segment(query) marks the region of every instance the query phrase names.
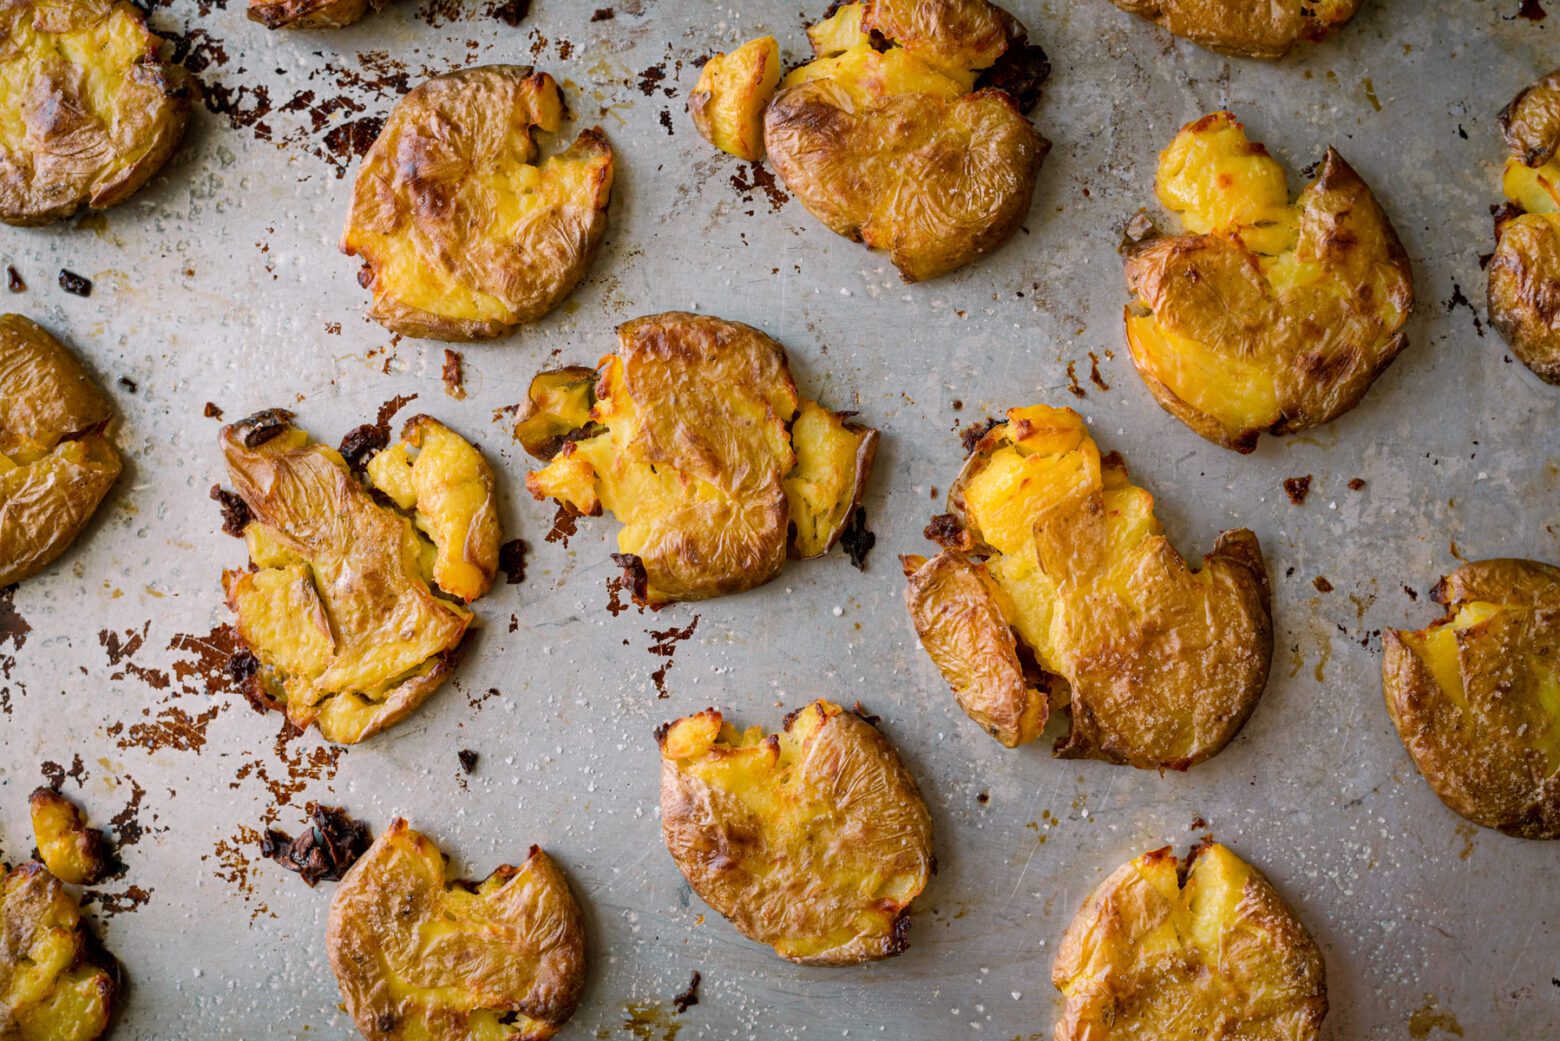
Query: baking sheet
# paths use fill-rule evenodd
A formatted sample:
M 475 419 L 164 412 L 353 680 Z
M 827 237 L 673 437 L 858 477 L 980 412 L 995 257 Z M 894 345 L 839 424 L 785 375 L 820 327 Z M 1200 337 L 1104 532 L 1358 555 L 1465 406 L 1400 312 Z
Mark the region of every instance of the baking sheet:
M 258 828 L 298 829 L 308 799 L 343 805 L 378 828 L 404 814 L 475 877 L 541 843 L 565 866 L 586 910 L 592 969 L 585 999 L 564 1037 L 1007 1039 L 1048 1036 L 1059 1002 L 1048 981 L 1053 948 L 1088 890 L 1128 857 L 1211 832 L 1267 873 L 1320 940 L 1329 970 L 1329 1039 L 1554 1037 L 1560 1029 L 1560 847 L 1479 831 L 1442 807 L 1409 763 L 1380 702 L 1379 630 L 1431 620 L 1430 587 L 1462 557 L 1560 558 L 1560 397 L 1512 360 L 1482 320 L 1483 275 L 1502 150 L 1494 114 L 1516 90 L 1553 66 L 1559 22 L 1518 19 L 1519 0 L 1372 0 L 1339 38 L 1274 65 L 1227 60 L 1184 44 L 1098 0 L 1008 3 L 1057 65 L 1034 121 L 1053 142 L 1026 230 L 994 257 L 934 283 L 905 287 L 883 259 L 828 233 L 745 164 L 715 153 L 692 131 L 681 102 L 704 55 L 768 30 L 793 60 L 823 2 L 728 5 L 697 0 L 538 0 L 515 26 L 516 6 L 403 2 L 341 33 L 265 32 L 231 4 L 172 1 L 151 14 L 208 86 L 183 147 L 150 186 L 113 211 L 45 230 L 0 230 L 0 256 L 29 286 L 4 303 L 45 323 L 89 359 L 120 403 L 127 470 L 90 533 L 57 567 L 0 602 L 0 847 L 14 859 L 30 850 L 25 796 L 53 773 L 98 823 L 114 820 L 127 869 L 91 905 L 132 983 L 116 1037 L 144 1040 L 353 1037 L 322 949 L 331 884 L 313 890 L 257 854 Z M 1274 676 L 1250 723 L 1222 755 L 1182 776 L 1051 759 L 1044 744 L 1007 752 L 963 716 L 908 628 L 895 553 L 915 550 L 961 458 L 957 427 L 1033 400 L 1076 406 L 1154 494 L 1170 536 L 1190 559 L 1208 551 L 1219 529 L 1246 524 L 1258 533 L 1276 584 Z M 397 394 L 472 436 L 501 468 L 506 529 L 532 545 L 527 575 L 476 604 L 482 625 L 456 678 L 393 732 L 341 753 L 308 736 L 288 743 L 223 683 L 219 568 L 244 561 L 206 493 L 222 476 L 207 401 L 234 418 L 268 405 L 290 406 L 318 437 L 333 442 Z M 755 324 L 787 344 L 803 388 L 885 430 L 867 505 L 879 541 L 863 575 L 839 555 L 797 566 L 759 592 L 655 613 L 609 611 L 611 520 L 584 521 L 567 544 L 546 541 L 553 510 L 528 498 L 505 414 L 537 367 L 607 354 L 618 320 L 683 307 Z M 1327 427 L 1238 456 L 1203 442 L 1153 404 L 1123 349 L 1120 226 L 1151 198 L 1154 158 L 1182 121 L 1229 104 L 1295 175 L 1334 143 L 1375 188 L 1412 256 L 1419 299 L 1407 350 L 1357 409 Z M 533 63 L 560 78 L 580 124 L 601 123 L 619 153 L 620 172 L 602 256 L 565 308 L 505 341 L 463 348 L 466 399 L 444 395 L 441 345 L 395 339 L 363 318 L 367 296 L 335 242 L 350 190 L 351 151 L 402 92 L 432 72 L 499 60 Z M 916 906 L 909 952 L 848 971 L 796 968 L 742 938 L 691 895 L 659 842 L 655 725 L 710 704 L 766 727 L 817 694 L 869 707 L 918 775 L 935 820 L 940 871 Z M 697 969 L 702 1002 L 679 1017 L 670 1003 Z M 652 652 L 661 632 L 698 623 L 669 657 Z M 59 290 L 61 267 L 94 281 L 85 300 Z M 1305 504 L 1290 504 L 1283 479 L 1312 475 Z M 481 754 L 469 778 L 456 760 L 462 748 Z

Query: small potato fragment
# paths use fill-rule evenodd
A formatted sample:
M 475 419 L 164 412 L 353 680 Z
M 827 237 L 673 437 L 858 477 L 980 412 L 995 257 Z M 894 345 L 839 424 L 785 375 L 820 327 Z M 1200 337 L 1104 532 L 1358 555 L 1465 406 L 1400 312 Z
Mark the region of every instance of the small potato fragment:
M 1560 568 L 1529 560 L 1501 559 L 1466 564 L 1444 578 L 1435 591 L 1435 599 L 1447 608 L 1444 618 L 1419 631 L 1387 630 L 1383 636 L 1383 688 L 1388 709 L 1408 752 L 1432 788 L 1447 806 L 1475 823 L 1523 838 L 1560 839 Z
M 548 1041 L 575 1011 L 584 983 L 585 958 L 582 916 L 563 874 L 545 852 L 533 845 L 521 867 L 502 865 L 479 883 L 448 879 L 447 859 L 430 840 L 397 819 L 354 864 L 337 888 L 330 911 L 326 948 L 347 1010 L 368 1041 Z
M 248 0 L 247 17 L 269 29 L 287 28 L 302 29 L 323 29 L 342 28 L 356 23 L 370 11 L 377 11 L 386 7 L 390 0 Z
M 678 720 L 657 732 L 662 754 L 661 801 L 663 833 L 669 853 L 695 892 L 747 937 L 772 946 L 780 956 L 805 965 L 848 965 L 898 954 L 907 947 L 908 906 L 926 885 L 932 866 L 931 820 L 915 783 L 890 744 L 869 721 L 821 699 L 787 717 L 784 732 L 765 736 L 757 726 L 740 733 L 713 708 Z
M 706 62 L 688 102 L 690 115 L 698 132 L 714 146 L 739 158 L 756 162 L 763 157 L 763 113 L 773 96 L 780 77 L 780 57 L 777 43 L 771 35 L 749 41 L 728 54 L 717 54 Z
M 795 468 L 783 480 L 793 528 L 790 541 L 790 556 L 801 560 L 823 555 L 838 541 L 861 497 L 876 454 L 878 431 L 850 422 L 847 414 L 831 412 L 811 400 L 802 400 L 791 427 L 791 443 L 796 456 Z
M 547 462 L 559 453 L 568 435 L 584 432 L 592 434 L 601 432 L 590 428 L 590 412 L 595 403 L 596 373 L 594 369 L 576 366 L 542 372 L 533 377 L 514 429 L 515 437 L 533 458 Z
M 29 862 L 0 875 L 0 1037 L 22 1041 L 92 1041 L 107 1031 L 116 995 L 117 965 L 90 937 L 82 920 L 79 904 L 41 863 Z
M 1172 34 L 1214 51 L 1244 57 L 1279 60 L 1301 41 L 1320 42 L 1352 19 L 1363 0 L 1276 0 L 1254 4 L 1248 0 L 1111 0 L 1124 11 L 1151 20 Z
M 1223 845 L 1213 844 L 1197 849 L 1183 865 L 1167 847 L 1146 853 L 1113 872 L 1087 899 L 1065 934 L 1052 967 L 1052 981 L 1066 1001 L 1053 1033 L 1054 1041 L 1200 1041 L 1211 1038 L 1239 1038 L 1243 1041 L 1315 1041 L 1328 1008 L 1324 964 L 1318 945 L 1269 882 Z
M 102 880 L 110 865 L 101 830 L 86 827 L 85 816 L 73 802 L 51 788 L 41 787 L 33 792 L 29 800 L 31 822 L 40 858 L 53 876 L 64 882 L 76 885 L 90 885 Z
M 1492 321 L 1520 361 L 1544 381 L 1560 386 L 1560 163 L 1555 154 L 1560 144 L 1560 74 L 1557 70 L 1519 93 L 1500 114 L 1509 153 L 1502 185 L 1509 204 L 1496 220 L 1497 247 L 1488 266 L 1488 309 Z

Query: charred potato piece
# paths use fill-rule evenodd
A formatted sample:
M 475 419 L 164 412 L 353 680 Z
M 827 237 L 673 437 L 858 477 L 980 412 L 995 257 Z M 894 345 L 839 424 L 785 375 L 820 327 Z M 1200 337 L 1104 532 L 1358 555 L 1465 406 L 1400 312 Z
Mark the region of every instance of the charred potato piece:
M 1278 0 L 1254 4 L 1247 0 L 1111 0 L 1118 8 L 1154 22 L 1170 33 L 1217 52 L 1244 57 L 1280 59 L 1301 41 L 1320 42 L 1353 18 L 1362 0 Z
M 48 332 L 21 315 L 0 315 L 0 588 L 33 576 L 63 554 L 83 531 L 121 471 L 121 461 L 109 434 L 114 415 L 110 400 L 72 354 Z
M 554 78 L 521 66 L 495 65 L 459 70 L 422 83 L 398 103 L 359 169 L 341 249 L 364 260 L 360 282 L 374 294 L 370 316 L 392 331 L 411 336 L 455 341 L 491 339 L 543 316 L 565 299 L 586 272 L 604 231 L 614 174 L 614 155 L 599 127 L 582 131 L 569 148 L 538 163 L 533 131 L 558 132 L 564 119 L 564 102 Z
M 498 538 L 491 500 L 492 474 L 475 450 L 435 421 L 419 416 L 406 425 L 407 444 L 421 447 L 410 467 L 403 450 L 391 450 L 389 462 L 370 471 L 384 481 L 388 505 L 375 500 L 334 449 L 312 442 L 285 411 L 273 409 L 222 429 L 220 442 L 231 479 L 251 518 L 244 530 L 252 563 L 248 569 L 224 572 L 223 583 L 241 637 L 260 663 L 250 693 L 258 703 L 280 707 L 300 729 L 315 724 L 329 741 L 353 744 L 406 717 L 445 680 L 473 615 L 464 606 L 436 594 L 435 586 L 455 597 L 480 594 L 495 570 Z M 416 519 L 393 508 L 397 496 L 417 509 Z
M 765 736 L 758 726 L 739 733 L 714 708 L 677 720 L 657 733 L 662 755 L 661 806 L 664 839 L 670 854 L 695 892 L 746 936 L 796 963 L 816 965 L 848 965 L 895 955 L 907 947 L 908 905 L 924 889 L 933 865 L 930 817 L 915 783 L 890 744 L 869 721 L 821 699 L 786 718 L 785 731 Z
M 332 901 L 327 936 L 328 953 L 347 1011 L 368 1041 L 543 1041 L 554 1036 L 574 1011 L 583 988 L 585 961 L 582 916 L 563 874 L 543 850 L 533 845 L 521 867 L 502 865 L 480 883 L 448 880 L 446 858 L 431 841 L 397 818 L 343 878 Z
M 1130 483 L 1124 462 L 1114 454 L 1103 458 L 1075 411 L 1038 405 L 1014 410 L 979 441 L 949 494 L 952 530 L 936 559 L 903 558 L 909 581 L 905 596 L 918 635 L 968 715 L 1010 748 L 1040 736 L 1047 718 L 1047 693 L 1053 686 L 1070 697 L 1070 730 L 1053 749 L 1058 757 L 1099 759 L 1146 768 L 1184 770 L 1219 751 L 1242 726 L 1265 686 L 1272 646 L 1268 585 L 1257 538 L 1245 529 L 1222 533 L 1200 571 L 1193 571 L 1162 533 L 1149 492 Z
M 248 0 L 247 18 L 273 30 L 278 28 L 321 29 L 342 28 L 356 23 L 370 11 L 378 11 L 387 5 L 390 0 Z
M 0 875 L 0 1037 L 22 1041 L 91 1041 L 107 1031 L 116 993 L 117 965 L 95 943 L 82 922 L 79 904 L 41 864 L 32 861 Z
M 769 36 L 747 42 L 729 54 L 717 54 L 706 62 L 688 103 L 691 118 L 698 132 L 715 147 L 744 160 L 757 161 L 763 157 L 763 113 L 773 96 L 780 77 L 780 56 L 775 38 Z
M 1320 951 L 1302 923 L 1265 878 L 1222 845 L 1212 843 L 1181 864 L 1168 848 L 1152 851 L 1117 869 L 1090 895 L 1065 934 L 1052 967 L 1052 981 L 1066 1001 L 1053 1035 L 1055 1041 L 1199 1041 L 1210 1038 L 1239 1038 L 1243 1041 L 1314 1041 L 1328 1009 L 1324 964 Z
M 1446 607 L 1446 616 L 1424 629 L 1413 631 L 1388 630 L 1384 635 L 1383 684 L 1387 708 L 1416 766 L 1445 805 L 1477 824 L 1523 838 L 1560 839 L 1560 568 L 1532 561 L 1507 559 L 1470 563 L 1459 568 L 1436 586 L 1435 599 Z
M 1522 92 L 1500 113 L 1509 152 L 1502 183 L 1508 203 L 1497 222 L 1497 246 L 1488 268 L 1488 309 L 1492 321 L 1520 360 L 1544 381 L 1560 386 L 1560 162 L 1554 157 L 1560 142 L 1560 74 L 1557 70 Z
M 41 787 L 33 792 L 29 800 L 31 821 L 39 856 L 49 872 L 62 881 L 73 885 L 90 885 L 102 880 L 109 867 L 108 856 L 101 831 L 86 826 L 85 816 L 75 804 L 51 788 Z
M 1142 238 L 1126 250 L 1125 275 L 1135 302 L 1126 310 L 1126 331 L 1134 363 L 1159 404 L 1204 438 L 1243 453 L 1253 450 L 1261 432 L 1284 435 L 1325 423 L 1354 407 L 1407 342 L 1402 330 L 1414 303 L 1410 263 L 1391 224 L 1366 185 L 1336 151 L 1329 148 L 1315 178 L 1290 205 L 1285 172 L 1228 112 L 1217 112 L 1186 125 L 1160 158 L 1156 183 L 1159 200 L 1180 218 L 1185 234 Z
M 628 569 L 636 601 L 644 605 L 700 599 L 751 589 L 778 575 L 788 554 L 805 558 L 823 554 L 837 541 L 860 497 L 875 454 L 876 433 L 799 396 L 782 346 L 755 328 L 711 317 L 672 312 L 635 319 L 619 327 L 620 351 L 602 361 L 594 386 L 582 368 L 546 372 L 533 379 L 516 434 L 529 451 L 550 461 L 527 476 L 527 487 L 537 499 L 551 498 L 581 516 L 611 510 L 623 524 L 618 536 L 619 561 Z
M 156 173 L 181 139 L 188 113 L 190 92 L 184 69 L 164 64 L 158 53 L 162 40 L 147 29 L 142 13 L 127 0 L 74 0 L 65 4 L 49 0 L 13 0 L 0 6 L 0 221 L 16 225 L 43 225 L 69 216 L 85 205 L 100 210 L 123 201 Z

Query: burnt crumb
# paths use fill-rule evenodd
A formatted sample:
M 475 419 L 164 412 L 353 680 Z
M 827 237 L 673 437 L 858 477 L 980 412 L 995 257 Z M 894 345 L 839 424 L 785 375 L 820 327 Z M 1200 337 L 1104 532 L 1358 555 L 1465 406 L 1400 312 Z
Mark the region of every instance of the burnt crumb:
M 865 571 L 866 558 L 877 541 L 876 534 L 867 528 L 867 517 L 865 508 L 858 506 L 854 510 L 840 537 L 840 543 L 851 563 L 858 571 Z
M 259 662 L 255 655 L 247 650 L 240 650 L 229 658 L 226 669 L 227 675 L 235 685 L 241 686 L 245 684 L 259 672 Z
M 90 297 L 94 284 L 88 279 L 67 269 L 61 269 L 58 278 L 60 287 L 68 293 L 82 297 Z
M 590 19 L 592 23 L 614 20 L 616 16 L 616 10 L 609 7 L 595 10 Z
M 1199 815 L 1194 818 L 1188 829 L 1194 831 L 1204 830 L 1208 827 L 1208 823 L 1203 816 Z
M 644 96 L 653 96 L 667 78 L 667 73 L 664 63 L 653 65 L 641 71 L 637 87 Z
M 210 498 L 218 503 L 223 517 L 222 532 L 237 538 L 243 538 L 246 527 L 252 518 L 248 506 L 242 498 L 235 493 L 222 488 L 220 484 L 214 484 L 209 491 Z
M 1303 505 L 1309 492 L 1312 480 L 1312 475 L 1306 475 L 1302 477 L 1292 477 L 1284 480 L 1283 485 L 1285 492 L 1292 504 L 1298 506 Z
M 1086 391 L 1079 382 L 1076 371 L 1076 362 L 1070 360 L 1067 364 L 1066 369 L 1068 380 L 1067 390 L 1076 397 L 1081 399 L 1086 397 Z
M 551 528 L 545 537 L 545 541 L 549 543 L 561 542 L 563 546 L 567 547 L 569 538 L 576 534 L 579 514 L 568 506 L 560 504 L 557 509 Z
M 950 404 L 951 409 L 956 412 L 962 411 L 964 404 L 961 399 L 954 399 Z
M 1359 491 L 1366 487 L 1367 483 L 1363 478 L 1353 478 L 1347 482 L 1347 488 L 1352 491 Z
M 522 539 L 516 538 L 505 543 L 500 547 L 498 561 L 500 570 L 505 576 L 507 585 L 519 584 L 525 579 L 526 555 L 530 546 Z
M 1405 584 L 1402 587 L 1404 593 L 1409 597 L 1411 601 L 1417 602 L 1419 597 L 1417 591 Z
M 976 795 L 976 801 L 982 805 L 988 805 L 990 801 L 990 795 L 988 791 L 982 791 Z
M 651 654 L 666 659 L 659 667 L 651 673 L 651 677 L 657 691 L 658 698 L 664 699 L 670 696 L 666 686 L 666 677 L 673 664 L 672 659 L 678 645 L 694 636 L 701 616 L 695 615 L 687 626 L 681 628 L 673 627 L 663 630 L 646 630 L 653 642 L 648 649 Z M 633 559 L 638 564 L 640 560 L 636 555 Z
M 72 767 L 67 770 L 59 764 L 51 761 L 46 761 L 40 765 L 40 771 L 48 783 L 49 788 L 56 792 L 60 792 L 66 779 L 74 780 L 79 788 L 83 786 L 86 776 L 86 770 L 80 755 L 76 753 L 73 757 Z
M 202 415 L 206 418 L 216 419 L 220 420 L 223 416 L 223 410 L 214 403 L 208 401 L 204 406 Z
M 370 846 L 373 838 L 367 825 L 350 817 L 342 809 L 309 802 L 306 807 L 313 825 L 294 838 L 276 829 L 267 829 L 261 841 L 261 854 L 298 874 L 311 889 L 321 880 L 339 881 L 347 870 Z
M 960 433 L 960 440 L 966 455 L 973 454 L 979 442 L 990 430 L 999 425 L 1002 421 L 988 416 L 983 422 L 974 423 L 962 429 Z
M 770 171 L 760 162 L 749 162 L 746 168 L 739 168 L 729 177 L 729 182 L 735 190 L 743 196 L 743 202 L 752 201 L 755 191 L 761 191 L 766 197 L 772 212 L 779 212 L 790 198 Z
M 947 548 L 955 548 L 962 544 L 963 532 L 962 524 L 954 514 L 944 513 L 933 517 L 923 531 L 923 537 Z
M 353 472 L 361 473 L 371 458 L 386 447 L 389 441 L 389 431 L 387 427 L 373 424 L 363 424 L 349 432 L 340 443 L 339 451 L 348 466 Z
M 1482 337 L 1484 333 L 1482 320 L 1478 310 L 1466 296 L 1458 283 L 1454 282 L 1452 295 L 1443 305 L 1447 313 L 1451 313 L 1460 307 L 1467 309 L 1472 317 L 1477 334 Z
M 463 356 L 460 352 L 445 347 L 441 373 L 446 395 L 455 400 L 463 400 L 467 395 L 463 382 L 464 376 Z
M 1321 165 L 1320 161 L 1315 161 L 1302 168 L 1301 173 L 1304 180 L 1308 182 L 1314 180 Z
M 665 722 L 656 727 L 654 732 L 654 736 L 658 744 L 663 743 L 666 736 L 672 726 L 672 722 Z
M 1322 576 L 1318 576 L 1313 579 L 1313 586 L 1318 592 L 1326 594 L 1331 592 L 1335 589 L 1328 579 Z
M 1110 386 L 1103 378 L 1099 368 L 1099 357 L 1091 350 L 1088 354 L 1091 364 L 1089 377 L 1091 382 L 1101 391 L 1110 391 Z
M 479 760 L 479 754 L 473 750 L 467 749 L 458 751 L 457 756 L 461 769 L 468 775 L 473 773 Z
M 661 109 L 658 117 L 660 124 L 666 131 L 669 136 L 674 136 L 675 132 L 671 115 L 669 109 Z
M 506 0 L 491 6 L 487 10 L 488 16 L 496 19 L 512 27 L 518 27 L 529 12 L 531 0 Z
M 981 74 L 975 85 L 977 89 L 990 87 L 1006 92 L 1015 102 L 1020 112 L 1028 113 L 1039 100 L 1042 86 L 1052 71 L 1052 66 L 1044 49 L 1029 40 L 1027 33 L 1017 20 L 1004 15 L 1008 45 L 995 63 Z
M 691 1007 L 700 1003 L 699 990 L 702 979 L 701 973 L 697 970 L 693 970 L 689 985 L 671 1000 L 678 1014 L 683 1014 Z
M 239 426 L 245 428 L 242 437 L 245 448 L 254 449 L 259 447 L 280 434 L 291 425 L 294 414 L 287 409 L 267 409 L 242 420 Z
M 334 168 L 338 179 L 343 178 L 351 160 L 365 155 L 378 137 L 383 128 L 384 120 L 378 117 L 363 117 L 335 126 L 323 136 L 323 143 L 326 151 L 333 160 L 331 164 Z
M 121 376 L 117 381 L 119 385 L 126 389 L 129 393 L 134 394 L 138 392 L 138 383 L 128 377 Z
M 1543 21 L 1547 17 L 1547 13 L 1539 0 L 1522 0 L 1516 17 L 1535 22 Z
M 24 292 L 27 287 L 20 273 L 14 266 L 7 265 L 7 287 L 11 292 L 16 293 Z
M 111 893 L 99 890 L 84 891 L 81 903 L 84 907 L 96 903 L 103 918 L 113 918 L 120 914 L 135 911 L 150 901 L 151 891 L 136 885 L 130 885 L 122 893 Z
M 908 936 L 911 924 L 908 910 L 900 911 L 893 924 L 891 937 L 887 947 L 887 954 L 896 955 L 908 949 L 909 945 Z

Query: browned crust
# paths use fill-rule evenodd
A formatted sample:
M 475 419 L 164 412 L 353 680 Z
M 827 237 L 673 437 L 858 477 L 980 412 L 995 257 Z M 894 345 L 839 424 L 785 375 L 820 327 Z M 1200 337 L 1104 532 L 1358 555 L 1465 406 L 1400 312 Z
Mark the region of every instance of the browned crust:
M 273 30 L 280 28 L 313 29 L 343 28 L 357 22 L 369 12 L 383 9 L 390 0 L 249 0 L 247 15 L 248 19 Z
M 1510 155 L 1531 168 L 1541 167 L 1551 161 L 1560 145 L 1560 70 L 1552 72 L 1520 91 L 1500 112 L 1499 120 Z
M 1320 41 L 1350 20 L 1359 7 L 1359 0 L 1348 5 L 1336 21 L 1324 22 L 1301 0 L 1284 0 L 1274 3 L 1253 3 L 1248 0 L 1111 0 L 1117 7 L 1155 23 L 1172 34 L 1219 53 L 1271 60 L 1281 59 L 1301 40 Z
M 1512 353 L 1540 379 L 1560 387 L 1560 227 L 1548 219 L 1519 216 L 1501 225 L 1498 243 L 1488 267 L 1487 306 L 1491 322 L 1511 347 Z

